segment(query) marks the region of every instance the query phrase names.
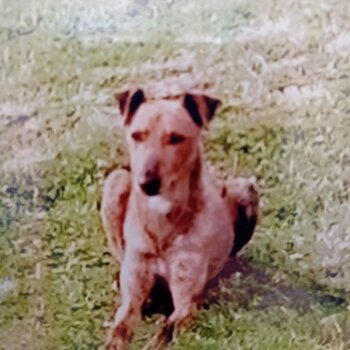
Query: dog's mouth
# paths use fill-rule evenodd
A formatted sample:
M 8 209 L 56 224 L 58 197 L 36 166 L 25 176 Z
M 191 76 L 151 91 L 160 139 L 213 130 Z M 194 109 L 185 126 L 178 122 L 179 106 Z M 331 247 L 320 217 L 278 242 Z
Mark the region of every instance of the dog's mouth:
M 144 193 L 148 196 L 155 196 L 159 194 L 160 192 L 161 182 L 159 178 L 154 178 L 150 180 L 139 185 Z

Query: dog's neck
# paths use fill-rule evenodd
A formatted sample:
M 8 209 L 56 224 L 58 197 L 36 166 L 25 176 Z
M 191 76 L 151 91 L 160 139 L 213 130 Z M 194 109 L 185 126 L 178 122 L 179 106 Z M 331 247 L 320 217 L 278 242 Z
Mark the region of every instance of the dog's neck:
M 140 193 L 135 193 L 135 198 L 137 214 L 144 225 L 145 230 L 155 237 L 167 239 L 176 234 L 185 234 L 190 228 L 196 214 L 203 203 L 201 192 L 202 186 L 202 160 L 199 155 L 193 165 L 193 170 L 176 183 L 176 188 L 171 194 L 171 196 L 164 196 L 146 197 Z

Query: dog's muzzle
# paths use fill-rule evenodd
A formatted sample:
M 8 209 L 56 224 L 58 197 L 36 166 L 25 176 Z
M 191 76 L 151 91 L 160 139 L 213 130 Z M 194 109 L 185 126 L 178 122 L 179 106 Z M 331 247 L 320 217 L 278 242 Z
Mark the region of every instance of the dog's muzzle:
M 154 196 L 159 194 L 161 185 L 161 181 L 160 178 L 156 177 L 155 177 L 139 185 L 144 193 L 149 196 Z

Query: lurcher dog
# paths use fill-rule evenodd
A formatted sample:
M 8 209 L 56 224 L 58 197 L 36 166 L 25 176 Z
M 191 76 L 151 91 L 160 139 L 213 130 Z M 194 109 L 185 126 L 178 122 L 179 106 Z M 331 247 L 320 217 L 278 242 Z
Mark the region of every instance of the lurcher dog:
M 134 89 L 116 95 L 123 117 L 131 170 L 115 170 L 107 178 L 104 186 L 101 210 L 102 220 L 111 253 L 121 266 L 120 279 L 121 305 L 117 311 L 111 328 L 106 347 L 115 350 L 125 349 L 137 324 L 142 317 L 142 310 L 150 296 L 163 298 L 154 288 L 161 286 L 170 292 L 172 306 L 165 312 L 168 316 L 163 326 L 147 348 L 154 350 L 162 347 L 171 339 L 172 333 L 188 323 L 196 313 L 207 282 L 219 273 L 230 255 L 234 254 L 244 246 L 252 236 L 257 217 L 258 196 L 253 182 L 247 179 L 239 178 L 220 183 L 211 176 L 203 163 L 201 136 L 201 129 L 207 126 L 214 114 L 219 101 L 198 91 L 189 92 L 170 98 L 153 99 L 146 96 L 142 89 Z M 162 300 L 153 300 L 154 304 Z

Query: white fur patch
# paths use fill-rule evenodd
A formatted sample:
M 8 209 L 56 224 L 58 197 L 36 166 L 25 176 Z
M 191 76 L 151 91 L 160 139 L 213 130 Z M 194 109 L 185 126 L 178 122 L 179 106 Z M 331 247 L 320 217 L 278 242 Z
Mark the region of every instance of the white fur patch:
M 168 213 L 171 209 L 171 202 L 166 199 L 162 196 L 160 195 L 156 195 L 158 196 L 153 196 L 148 198 L 148 206 L 150 209 L 162 214 L 164 214 Z
M 165 264 L 163 260 L 162 259 L 158 259 L 157 262 L 157 273 L 162 276 L 166 276 L 167 272 L 167 269 Z

